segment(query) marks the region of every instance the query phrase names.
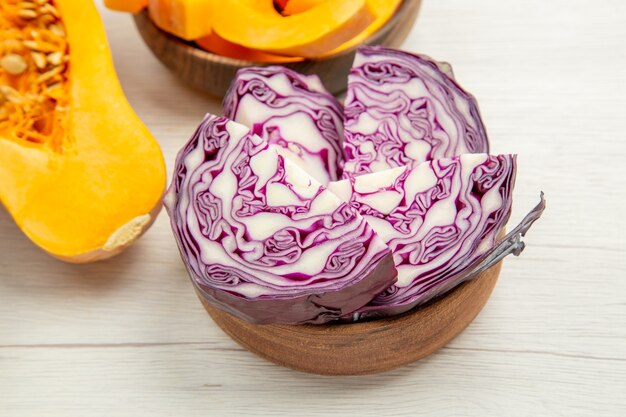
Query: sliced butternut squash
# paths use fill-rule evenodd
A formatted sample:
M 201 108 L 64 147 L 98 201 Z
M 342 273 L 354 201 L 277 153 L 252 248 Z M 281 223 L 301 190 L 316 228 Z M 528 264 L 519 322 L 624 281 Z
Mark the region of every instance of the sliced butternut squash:
M 110 257 L 127 247 L 151 224 L 158 212 L 165 182 L 165 168 L 161 151 L 157 143 L 135 114 L 126 99 L 116 76 L 102 23 L 93 2 L 83 0 L 49 0 L 34 8 L 19 0 L 4 0 L 0 5 L 0 159 L 0 199 L 22 231 L 36 244 L 54 256 L 72 262 L 85 262 Z M 21 61 L 25 66 L 14 64 Z
M 381 28 L 394 14 L 403 0 L 367 0 L 368 7 L 373 11 L 376 17 L 374 21 L 363 31 L 331 52 L 329 55 L 331 55 L 356 46 L 362 43 Z
M 271 54 L 260 51 L 247 48 L 237 45 L 225 40 L 215 33 L 210 35 L 196 40 L 197 45 L 205 50 L 221 56 L 247 61 L 267 63 L 282 63 L 303 61 L 303 58 L 295 57 L 289 57 Z
M 105 0 L 106 5 L 113 9 L 135 13 L 147 6 L 152 21 L 161 29 L 185 40 L 194 41 L 202 48 L 227 57 L 271 63 L 286 61 L 271 55 L 314 58 L 331 55 L 359 44 L 376 31 L 388 20 L 402 0 L 231 0 L 221 3 L 211 0 L 127 0 Z
M 391 18 L 403 0 L 366 0 L 368 7 L 376 16 L 375 20 L 360 33 L 324 56 L 332 55 L 342 51 L 359 45 L 377 31 Z M 333 0 L 286 0 L 281 13 L 287 16 L 302 13 L 322 3 L 331 1 Z
M 287 15 L 292 15 L 304 12 L 322 3 L 326 2 L 331 0 L 286 0 L 284 5 L 282 9 L 282 14 Z
M 151 18 L 156 26 L 167 32 L 186 40 L 194 40 L 211 35 L 212 30 L 212 21 L 214 2 L 213 0 L 149 0 L 148 10 Z M 219 7 L 228 7 L 228 1 L 223 6 L 219 4 Z
M 148 6 L 148 0 L 103 0 L 106 7 L 112 10 L 123 12 L 132 13 L 137 13 L 144 9 Z
M 260 50 L 283 55 L 310 57 L 317 57 L 338 47 L 358 34 L 374 21 L 375 17 L 368 7 L 365 0 L 337 0 L 321 3 L 301 13 L 290 16 L 282 16 L 273 6 L 272 0 L 231 0 L 226 6 L 214 8 L 213 30 L 224 39 L 247 48 Z

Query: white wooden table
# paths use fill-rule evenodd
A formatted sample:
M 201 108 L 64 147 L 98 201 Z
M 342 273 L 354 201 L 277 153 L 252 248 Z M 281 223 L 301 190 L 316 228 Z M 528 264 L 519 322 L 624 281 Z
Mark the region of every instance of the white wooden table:
M 478 97 L 495 152 L 518 152 L 520 165 L 513 222 L 536 202 L 540 189 L 546 192 L 549 208 L 527 237 L 528 248 L 520 259 L 509 258 L 491 300 L 476 321 L 450 345 L 419 363 L 380 376 L 329 378 L 298 373 L 272 365 L 240 348 L 214 325 L 196 299 L 171 236 L 165 214 L 135 247 L 113 260 L 84 266 L 65 265 L 40 252 L 21 234 L 5 211 L 0 209 L 0 416 L 236 416 L 257 414 L 271 416 L 348 415 L 360 416 L 407 415 L 454 416 L 626 416 L 626 113 L 626 3 L 622 1 L 532 0 L 522 2 L 426 0 L 416 26 L 404 48 L 451 62 L 461 83 Z M 103 11 L 115 61 L 128 99 L 162 145 L 170 171 L 176 150 L 185 142 L 205 112 L 219 112 L 219 102 L 186 87 L 156 61 L 141 42 L 129 16 Z

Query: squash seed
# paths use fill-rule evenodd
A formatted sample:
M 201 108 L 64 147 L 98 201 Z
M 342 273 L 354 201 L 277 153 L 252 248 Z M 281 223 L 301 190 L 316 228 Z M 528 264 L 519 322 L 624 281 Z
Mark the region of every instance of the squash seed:
M 61 52 L 57 51 L 58 52 L 54 52 L 47 55 L 47 61 L 51 64 L 56 66 L 61 64 L 63 61 L 63 55 Z
M 58 18 L 60 17 L 60 15 L 57 9 L 52 4 L 48 3 L 45 4 L 39 8 L 39 10 L 41 14 L 48 14 L 48 13 Z
M 8 102 L 14 103 L 18 103 L 18 104 L 22 102 L 22 98 L 18 91 L 9 86 L 0 86 L 0 92 Z
M 24 1 L 26 2 L 20 2 L 17 6 L 21 9 L 36 9 L 37 5 L 35 3 Z
M 16 39 L 6 39 L 3 41 L 3 45 L 6 51 L 14 52 L 18 52 L 22 50 L 23 46 L 21 42 Z
M 28 65 L 24 59 L 20 55 L 14 54 L 8 54 L 0 59 L 0 66 L 11 75 L 19 75 L 23 73 L 28 67 Z
M 38 14 L 37 13 L 35 10 L 29 9 L 22 9 L 18 11 L 17 15 L 22 18 L 27 19 L 32 19 L 36 18 Z
M 25 40 L 24 42 L 23 40 L 23 45 L 30 49 L 38 50 L 39 48 L 39 46 L 37 42 L 30 40 Z
M 43 83 L 48 80 L 51 79 L 57 75 L 58 75 L 64 70 L 64 66 L 57 66 L 37 77 L 37 82 L 39 83 Z
M 62 25 L 58 24 L 53 24 L 48 27 L 48 28 L 50 31 L 52 33 L 57 36 L 64 37 L 65 35 L 65 31 Z
M 38 69 L 44 69 L 47 65 L 47 60 L 46 56 L 42 53 L 38 52 L 31 52 L 31 57 L 33 61 Z
M 24 46 L 32 50 L 43 52 L 54 52 L 58 50 L 58 47 L 55 45 L 47 42 L 31 40 L 26 40 L 24 41 L 23 42 Z
M 40 15 L 39 20 L 40 22 L 45 25 L 49 24 L 56 21 L 57 19 L 53 16 L 49 14 L 45 14 L 41 16 Z

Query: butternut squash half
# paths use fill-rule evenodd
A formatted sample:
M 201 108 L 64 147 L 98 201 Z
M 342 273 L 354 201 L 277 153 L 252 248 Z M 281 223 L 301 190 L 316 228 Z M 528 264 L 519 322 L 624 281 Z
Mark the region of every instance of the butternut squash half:
M 158 212 L 165 183 L 165 168 L 162 153 L 157 143 L 133 111 L 126 99 L 116 76 L 102 23 L 93 2 L 83 0 L 50 0 L 31 8 L 27 2 L 4 0 L 0 8 L 0 199 L 22 231 L 37 245 L 55 257 L 71 262 L 87 262 L 110 257 L 120 252 L 137 238 L 151 224 Z

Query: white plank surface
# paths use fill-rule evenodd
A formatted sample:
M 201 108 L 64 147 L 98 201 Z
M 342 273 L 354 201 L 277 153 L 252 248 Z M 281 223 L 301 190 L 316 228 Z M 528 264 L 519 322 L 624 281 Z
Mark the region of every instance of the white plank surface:
M 518 152 L 520 164 L 513 222 L 536 202 L 539 190 L 545 190 L 549 206 L 545 215 L 527 237 L 528 247 L 521 258 L 507 261 L 494 295 L 477 320 L 447 347 L 419 363 L 375 377 L 331 378 L 302 374 L 274 366 L 244 351 L 214 325 L 196 300 L 171 236 L 165 214 L 136 246 L 114 260 L 83 266 L 66 265 L 43 254 L 21 235 L 6 212 L 0 209 L 0 416 L 208 416 L 408 415 L 453 416 L 626 416 L 626 223 L 623 207 L 626 202 L 626 7 L 625 1 L 531 0 L 525 2 L 426 0 L 416 25 L 404 48 L 451 62 L 461 83 L 478 97 L 495 152 Z M 130 102 L 161 143 L 171 171 L 175 151 L 184 143 L 205 112 L 219 110 L 219 102 L 187 88 L 157 62 L 141 42 L 128 16 L 102 11 L 120 78 Z

